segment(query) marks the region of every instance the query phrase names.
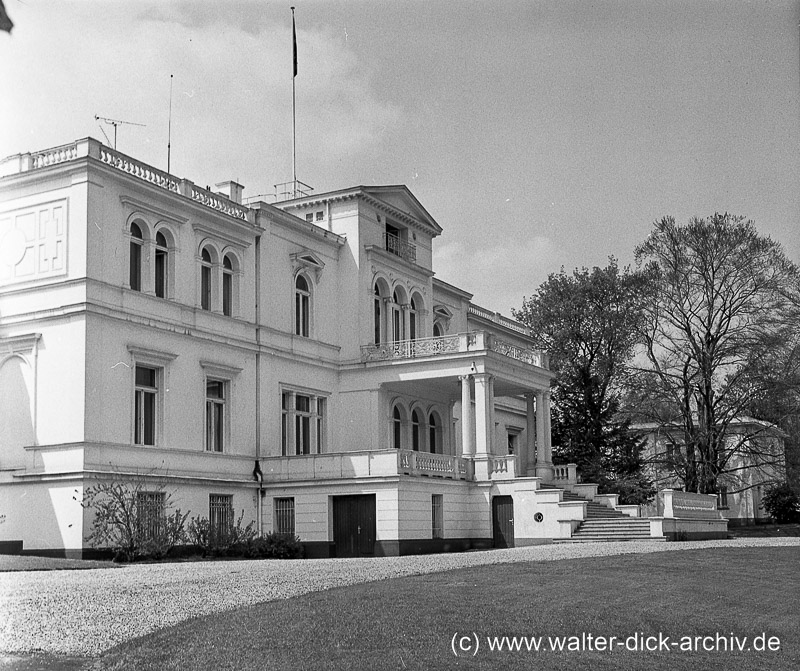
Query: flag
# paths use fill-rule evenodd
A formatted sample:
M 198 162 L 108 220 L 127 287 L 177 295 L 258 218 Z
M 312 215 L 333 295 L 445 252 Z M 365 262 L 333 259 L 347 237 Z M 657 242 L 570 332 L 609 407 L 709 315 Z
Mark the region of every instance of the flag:
M 13 23 L 8 16 L 4 6 L 2 0 L 0 0 L 0 30 L 10 33 L 13 27 Z M 295 75 L 296 73 L 296 55 L 295 57 Z
M 297 77 L 296 76 L 298 72 L 297 49 L 296 31 L 295 27 L 294 8 L 292 8 L 293 15 L 292 19 L 293 25 L 293 77 Z

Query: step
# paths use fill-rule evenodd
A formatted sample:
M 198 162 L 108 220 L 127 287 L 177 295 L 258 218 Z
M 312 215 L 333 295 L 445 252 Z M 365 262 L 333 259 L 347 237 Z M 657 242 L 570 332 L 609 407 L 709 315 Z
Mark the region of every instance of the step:
M 552 540 L 554 544 L 596 543 L 599 542 L 625 542 L 638 541 L 659 542 L 666 542 L 666 538 L 662 536 L 663 537 L 650 537 L 646 538 L 642 537 L 620 538 L 608 539 L 609 538 L 593 539 L 594 538 L 587 539 L 585 538 L 557 539 Z
M 601 529 L 632 528 L 636 529 L 641 528 L 650 528 L 649 521 L 645 520 L 641 522 L 634 521 L 620 519 L 598 519 L 586 520 L 581 522 L 581 528 Z

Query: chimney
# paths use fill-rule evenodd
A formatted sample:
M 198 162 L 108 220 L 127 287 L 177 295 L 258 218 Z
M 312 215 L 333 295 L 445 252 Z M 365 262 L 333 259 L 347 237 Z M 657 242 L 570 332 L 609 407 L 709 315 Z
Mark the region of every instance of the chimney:
M 228 181 L 224 182 L 218 183 L 215 186 L 218 193 L 228 198 L 232 201 L 238 204 L 242 204 L 242 195 L 244 188 L 243 186 L 234 181 Z

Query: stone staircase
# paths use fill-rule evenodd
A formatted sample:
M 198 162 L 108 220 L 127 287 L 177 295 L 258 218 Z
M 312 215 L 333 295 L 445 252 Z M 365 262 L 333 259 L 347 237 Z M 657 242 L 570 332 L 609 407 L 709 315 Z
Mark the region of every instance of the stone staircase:
M 555 539 L 553 543 L 578 543 L 639 540 L 664 541 L 664 537 L 656 538 L 650 536 L 650 523 L 648 519 L 630 517 L 621 512 L 595 501 L 589 500 L 566 489 L 563 492 L 563 501 L 578 501 L 587 503 L 586 518 L 573 533 L 571 539 Z M 541 485 L 541 489 L 560 489 L 552 485 Z

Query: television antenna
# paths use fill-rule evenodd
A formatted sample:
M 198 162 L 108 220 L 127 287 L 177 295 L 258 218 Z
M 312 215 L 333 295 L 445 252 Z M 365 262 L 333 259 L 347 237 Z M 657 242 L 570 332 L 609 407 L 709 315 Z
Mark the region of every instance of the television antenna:
M 143 127 L 147 125 L 143 124 L 112 119 L 95 115 L 95 120 L 104 122 L 114 127 L 114 138 L 113 147 L 116 151 L 117 139 L 117 128 L 121 125 L 129 125 Z M 102 126 L 100 126 L 101 130 L 109 143 L 111 143 Z

